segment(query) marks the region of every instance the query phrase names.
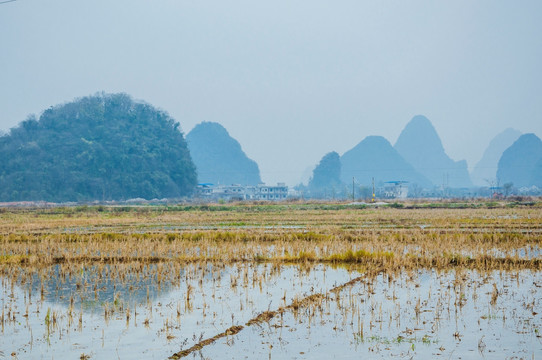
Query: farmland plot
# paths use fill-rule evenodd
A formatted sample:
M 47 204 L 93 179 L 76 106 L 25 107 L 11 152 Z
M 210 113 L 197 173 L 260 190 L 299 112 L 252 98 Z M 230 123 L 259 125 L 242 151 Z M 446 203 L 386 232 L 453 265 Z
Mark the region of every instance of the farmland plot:
M 0 213 L 0 327 L 0 357 L 29 358 L 214 358 L 329 358 L 332 354 L 344 358 L 485 358 L 536 358 L 542 355 L 541 314 L 542 263 L 540 253 L 542 234 L 542 212 L 538 205 L 493 208 L 439 209 L 353 209 L 346 206 L 306 205 L 237 205 L 218 209 L 108 208 L 11 210 Z

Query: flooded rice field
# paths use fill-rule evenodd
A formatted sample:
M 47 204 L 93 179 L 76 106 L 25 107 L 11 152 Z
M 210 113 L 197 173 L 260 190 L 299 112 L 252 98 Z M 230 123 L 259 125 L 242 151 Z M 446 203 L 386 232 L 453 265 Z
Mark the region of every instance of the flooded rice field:
M 235 266 L 155 264 L 141 267 L 126 265 L 93 268 L 79 267 L 75 273 L 67 274 L 57 265 L 29 278 L 23 271 L 1 279 L 2 314 L 1 319 L 1 345 L 4 357 L 13 354 L 20 358 L 60 359 L 87 356 L 94 358 L 135 358 L 165 359 L 233 327 L 242 326 L 240 330 L 183 355 L 200 358 L 328 358 L 333 355 L 342 358 L 374 357 L 466 359 L 475 357 L 516 358 L 532 359 L 542 354 L 542 319 L 538 312 L 542 307 L 542 272 L 528 270 L 487 272 L 452 270 L 443 271 L 423 270 L 366 276 L 363 271 L 322 265 L 239 264 Z M 265 322 L 257 318 L 265 313 Z
M 2 307 L 2 347 L 5 356 L 13 352 L 22 358 L 78 358 L 82 353 L 97 358 L 130 358 L 139 357 L 165 359 L 181 349 L 232 326 L 246 323 L 258 313 L 284 305 L 315 292 L 326 293 L 332 287 L 350 280 L 354 274 L 343 269 L 333 269 L 323 266 L 307 268 L 297 266 L 269 265 L 214 266 L 159 264 L 137 268 L 130 266 L 104 266 L 100 269 L 80 267 L 76 272 L 67 275 L 57 266 L 46 270 L 38 277 L 27 278 L 27 274 L 19 273 L 10 279 L 3 276 L 1 289 Z
M 539 358 L 542 354 L 541 319 L 537 312 L 541 307 L 541 272 L 501 273 L 482 274 L 476 271 L 460 273 L 453 271 L 439 272 L 423 270 L 413 274 L 401 274 L 395 277 L 380 276 L 375 279 L 362 279 L 351 286 L 335 291 L 299 310 L 286 312 L 266 323 L 251 327 L 231 337 L 204 348 L 201 353 L 204 358 L 240 358 L 239 353 L 248 359 L 260 358 L 271 358 L 326 359 L 331 357 L 357 359 L 361 358 L 382 359 L 396 358 L 405 359 L 419 358 L 466 359 L 478 358 L 521 359 Z
M 0 212 L 0 359 L 101 359 L 105 358 L 302 359 L 353 358 L 531 359 L 542 358 L 542 214 L 541 207 L 449 210 L 359 209 L 268 208 L 255 208 L 214 211 L 166 211 L 162 208 L 120 212 L 116 209 L 17 210 Z

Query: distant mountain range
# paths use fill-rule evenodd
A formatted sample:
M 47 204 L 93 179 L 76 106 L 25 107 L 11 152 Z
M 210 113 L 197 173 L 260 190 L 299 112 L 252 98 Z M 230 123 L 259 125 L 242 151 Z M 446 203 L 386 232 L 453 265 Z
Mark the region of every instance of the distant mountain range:
M 190 196 L 197 183 L 257 185 L 262 182 L 258 164 L 247 156 L 238 141 L 232 137 L 222 125 L 212 122 L 201 122 L 184 137 L 177 123 L 166 113 L 142 102 L 136 102 L 125 94 L 103 94 L 81 98 L 46 110 L 38 118 L 30 117 L 5 135 L 0 136 L 0 201 L 78 201 L 168 198 Z M 333 151 L 325 155 L 314 169 L 306 188 L 313 194 L 346 194 L 353 179 L 361 188 L 370 186 L 374 178 L 375 183 L 405 181 L 419 189 L 431 190 L 439 187 L 464 188 L 472 187 L 465 161 L 454 161 L 446 154 L 440 138 L 430 120 L 419 114 L 409 121 L 393 146 L 382 136 L 368 136 L 341 156 Z M 521 135 L 517 130 L 507 129 L 492 140 L 472 174 L 476 185 L 502 185 L 512 183 L 515 188 L 537 186 L 542 187 L 542 141 L 534 134 Z
M 373 179 L 376 183 L 387 182 L 405 181 L 423 188 L 430 188 L 443 185 L 451 187 L 468 187 L 472 186 L 468 173 L 466 161 L 454 161 L 447 156 L 437 133 L 430 121 L 422 115 L 417 115 L 405 126 L 394 147 L 382 136 L 368 136 L 353 148 L 345 152 L 340 158 L 340 166 L 336 165 L 335 169 L 340 168 L 340 178 L 343 184 L 349 184 L 354 177 L 354 181 L 366 186 L 371 184 Z M 314 188 L 316 183 L 314 179 L 322 178 L 322 166 L 323 158 L 319 166 L 315 168 L 309 188 Z M 328 171 L 327 177 L 333 177 L 332 173 Z M 320 189 L 325 188 L 324 184 L 319 184 Z
M 454 161 L 446 154 L 440 138 L 430 121 L 424 115 L 416 115 L 405 127 L 393 148 L 385 138 L 378 136 L 368 136 L 353 148 L 345 152 L 340 158 L 340 179 L 343 184 L 347 184 L 354 180 L 366 186 L 371 184 L 373 177 L 376 182 L 405 181 L 427 189 L 444 185 L 453 188 L 471 188 L 473 184 L 470 178 L 466 161 Z M 539 139 L 533 134 L 521 136 L 519 130 L 507 129 L 492 140 L 473 172 L 477 185 L 502 185 L 506 182 L 511 182 L 516 187 L 536 185 L 542 187 L 542 145 Z M 314 170 L 312 179 L 323 177 L 321 162 Z M 311 188 L 314 188 L 316 183 L 312 180 Z M 332 177 L 332 172 L 328 171 L 327 176 Z M 320 184 L 320 191 L 326 186 Z
M 202 122 L 194 127 L 186 136 L 186 140 L 193 160 L 196 166 L 199 183 L 226 184 L 231 184 L 254 185 L 261 183 L 259 168 L 256 162 L 247 157 L 238 141 L 231 137 L 225 128 L 220 124 L 213 122 Z

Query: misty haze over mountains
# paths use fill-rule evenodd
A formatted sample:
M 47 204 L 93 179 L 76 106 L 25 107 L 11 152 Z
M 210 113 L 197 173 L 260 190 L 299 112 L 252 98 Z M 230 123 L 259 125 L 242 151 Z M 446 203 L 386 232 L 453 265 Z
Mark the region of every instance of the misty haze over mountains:
M 507 129 L 498 135 L 492 140 L 476 168 L 477 183 L 474 185 L 465 160 L 454 161 L 446 153 L 439 136 L 429 119 L 422 115 L 416 115 L 408 122 L 393 147 L 383 136 L 368 136 L 341 156 L 335 151 L 326 154 L 314 168 L 308 180 L 305 184 L 312 194 L 337 194 L 339 189 L 347 187 L 353 181 L 362 186 L 370 186 L 373 180 L 378 183 L 389 182 L 406 182 L 420 189 L 443 188 L 472 188 L 476 186 L 497 187 L 505 183 L 497 177 L 498 162 L 505 150 L 513 144 L 520 134 L 517 130 Z M 187 141 L 199 174 L 199 181 L 217 184 L 236 184 L 253 185 L 261 181 L 257 164 L 246 155 L 237 141 L 230 137 L 225 128 L 216 123 L 203 122 L 195 127 L 187 136 Z M 519 186 L 530 186 L 537 184 L 537 176 L 531 173 L 535 170 L 534 162 L 529 170 L 529 180 L 518 182 Z M 527 152 L 532 151 L 532 158 L 537 158 L 538 154 L 532 144 L 526 144 Z M 502 174 L 506 173 L 506 165 L 509 161 L 502 163 Z M 484 179 L 485 183 L 480 183 L 480 176 Z
M 510 2 L 467 1 L 435 2 L 427 0 L 385 2 L 381 1 L 346 1 L 339 4 L 323 0 L 258 2 L 250 1 L 145 1 L 115 2 L 100 0 L 89 2 L 63 0 L 49 1 L 17 1 L 2 4 L 0 14 L 1 45 L 0 132 L 7 132 L 30 114 L 39 114 L 50 106 L 102 90 L 108 93 L 124 92 L 164 110 L 181 124 L 186 136 L 201 121 L 220 123 L 241 145 L 248 157 L 258 163 L 261 179 L 268 183 L 285 182 L 290 185 L 298 184 L 305 168 L 313 169 L 325 153 L 335 151 L 341 156 L 369 135 L 383 136 L 394 146 L 403 128 L 415 114 L 424 114 L 438 132 L 447 156 L 455 161 L 467 160 L 471 172 L 492 138 L 508 127 L 542 136 L 542 83 L 541 0 Z M 473 179 L 475 185 L 488 185 L 485 180 Z
M 414 166 L 414 168 L 431 181 L 432 184 L 443 184 L 455 188 L 468 187 L 473 186 L 469 177 L 466 160 L 456 162 L 449 158 L 444 149 L 440 138 L 430 121 L 425 116 L 417 115 L 409 122 L 401 133 L 394 147 L 404 159 Z
M 240 143 L 232 137 L 222 125 L 212 122 L 201 122 L 184 138 L 177 123 L 165 113 L 143 102 L 133 101 L 127 94 L 102 94 L 83 98 L 45 110 L 39 119 L 31 117 L 0 138 L 0 180 L 3 186 L 0 192 L 0 201 L 18 201 L 33 200 L 62 201 L 120 200 L 139 197 L 146 198 L 186 197 L 192 194 L 197 182 L 218 185 L 257 185 L 262 182 L 258 164 L 244 152 Z M 436 189 L 473 189 L 466 162 L 452 160 L 446 153 L 439 136 L 429 119 L 418 114 L 407 123 L 393 147 L 383 136 L 367 136 L 355 146 L 340 156 L 335 150 L 325 155 L 314 170 L 308 184 L 298 184 L 314 197 L 346 196 L 350 183 L 365 190 L 374 184 L 406 184 L 411 190 L 411 196 L 434 196 Z M 506 129 L 492 140 L 474 171 L 476 187 L 480 185 L 481 179 L 496 192 L 506 184 L 507 190 L 525 188 L 536 192 L 542 188 L 542 141 L 534 134 L 519 135 L 518 130 Z
M 518 187 L 542 186 L 542 141 L 534 134 L 524 134 L 517 139 L 511 146 L 504 151 L 498 163 L 497 178 L 501 183 L 511 183 Z
M 521 132 L 512 128 L 508 128 L 500 133 L 492 139 L 479 162 L 476 165 L 471 175 L 472 180 L 475 185 L 491 185 L 491 183 L 496 181 L 497 175 L 496 176 L 499 161 L 504 151 L 509 147 L 521 136 Z
M 342 181 L 346 183 L 350 182 L 353 178 L 361 184 L 367 185 L 371 184 L 373 178 L 377 181 L 405 181 L 418 184 L 424 187 L 430 187 L 431 183 L 428 179 L 415 170 L 391 145 L 388 140 L 380 136 L 368 136 L 353 148 L 341 156 L 342 169 L 341 174 Z
M 248 158 L 242 149 L 238 141 L 232 138 L 224 127 L 218 123 L 208 122 L 202 122 L 194 127 L 186 136 L 186 140 L 193 160 L 197 168 L 198 180 L 201 183 L 225 184 L 226 185 L 233 184 L 256 185 L 262 182 L 258 166 L 256 162 Z

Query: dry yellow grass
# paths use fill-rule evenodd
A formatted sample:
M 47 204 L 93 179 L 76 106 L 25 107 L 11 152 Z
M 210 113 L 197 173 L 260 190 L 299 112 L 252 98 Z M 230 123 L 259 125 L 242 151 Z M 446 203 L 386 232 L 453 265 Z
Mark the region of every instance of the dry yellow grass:
M 428 267 L 441 268 L 461 266 L 485 270 L 507 268 L 541 268 L 540 251 L 542 236 L 542 210 L 538 207 L 526 207 L 485 209 L 396 209 L 392 208 L 342 209 L 270 207 L 262 211 L 256 206 L 234 207 L 229 211 L 166 211 L 160 208 L 125 211 L 91 208 L 73 212 L 64 212 L 56 210 L 4 211 L 0 214 L 0 267 L 15 265 L 46 266 L 52 264 L 89 263 L 120 263 L 133 262 L 152 263 L 169 261 L 182 262 L 210 261 L 223 263 L 242 262 L 315 262 L 372 264 L 389 268 L 405 268 Z

